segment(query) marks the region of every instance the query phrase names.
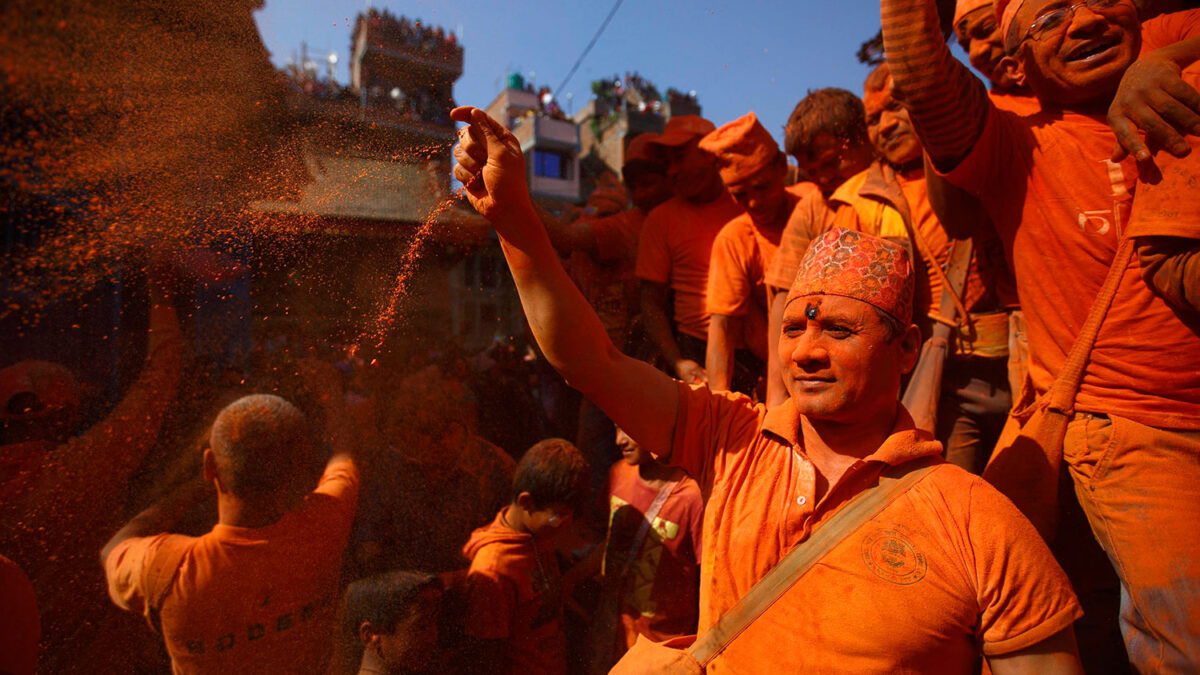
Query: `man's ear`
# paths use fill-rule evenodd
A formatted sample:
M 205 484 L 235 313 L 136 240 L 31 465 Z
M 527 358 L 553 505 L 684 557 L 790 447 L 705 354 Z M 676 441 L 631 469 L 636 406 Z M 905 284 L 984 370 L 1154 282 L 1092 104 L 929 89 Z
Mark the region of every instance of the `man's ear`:
M 358 630 L 358 635 L 363 645 L 368 648 L 378 641 L 378 634 L 372 625 L 369 621 L 363 621 Z
M 1001 58 L 1000 64 L 1003 68 L 1007 76 L 1013 81 L 1016 86 L 1025 86 L 1025 82 L 1026 78 L 1023 67 L 1019 59 L 1014 56 L 1007 55 Z
M 538 507 L 532 495 L 527 491 L 523 491 L 517 495 L 516 503 L 521 509 L 527 513 L 532 513 L 538 510 Z
M 921 351 L 922 345 L 922 338 L 920 328 L 914 324 L 910 324 L 901 337 L 901 372 L 906 374 L 911 372 L 915 367 Z
M 217 475 L 216 459 L 213 450 L 209 447 L 205 447 L 202 454 L 203 462 L 203 476 L 205 481 L 211 483 L 216 479 Z

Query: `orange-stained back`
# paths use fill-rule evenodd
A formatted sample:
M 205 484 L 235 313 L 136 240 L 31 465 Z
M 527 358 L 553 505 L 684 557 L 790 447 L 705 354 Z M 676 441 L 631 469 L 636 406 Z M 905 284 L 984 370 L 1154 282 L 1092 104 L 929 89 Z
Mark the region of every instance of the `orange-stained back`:
M 209 533 L 191 540 L 178 573 L 162 604 L 160 624 L 175 673 L 318 673 L 329 658 L 335 626 L 341 564 L 355 510 L 358 488 L 357 470 L 350 461 L 331 464 L 302 507 L 265 528 L 246 528 L 218 525 Z M 144 605 L 143 570 L 156 564 L 156 554 L 167 535 L 126 540 L 109 555 L 106 568 L 111 596 L 120 604 L 139 611 Z

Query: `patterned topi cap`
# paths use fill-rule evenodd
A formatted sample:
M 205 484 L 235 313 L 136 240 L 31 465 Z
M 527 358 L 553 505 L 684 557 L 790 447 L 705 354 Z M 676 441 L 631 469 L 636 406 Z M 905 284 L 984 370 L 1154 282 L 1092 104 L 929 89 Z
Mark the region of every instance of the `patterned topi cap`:
M 896 243 L 864 233 L 835 228 L 812 241 L 801 264 L 800 270 L 789 291 L 786 302 L 809 295 L 834 295 L 852 298 L 870 304 L 887 313 L 907 327 L 911 322 L 915 278 L 913 266 L 907 251 Z

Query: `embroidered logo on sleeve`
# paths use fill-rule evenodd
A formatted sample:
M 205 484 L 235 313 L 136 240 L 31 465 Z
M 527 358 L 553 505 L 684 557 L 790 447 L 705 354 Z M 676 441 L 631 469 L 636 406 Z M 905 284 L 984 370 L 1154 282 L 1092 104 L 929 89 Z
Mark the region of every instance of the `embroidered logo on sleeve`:
M 910 585 L 920 581 L 926 576 L 927 566 L 925 557 L 915 546 L 910 539 L 897 530 L 879 528 L 867 535 L 861 545 L 861 552 L 864 563 L 875 575 L 889 582 L 900 585 Z

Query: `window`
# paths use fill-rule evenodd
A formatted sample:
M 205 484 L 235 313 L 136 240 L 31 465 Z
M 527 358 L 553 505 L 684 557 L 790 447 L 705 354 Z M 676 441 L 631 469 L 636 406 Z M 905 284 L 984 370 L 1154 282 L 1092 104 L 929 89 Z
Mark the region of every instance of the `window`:
M 564 153 L 552 151 L 534 150 L 534 174 L 537 176 L 560 179 L 567 179 L 570 162 L 570 157 Z

